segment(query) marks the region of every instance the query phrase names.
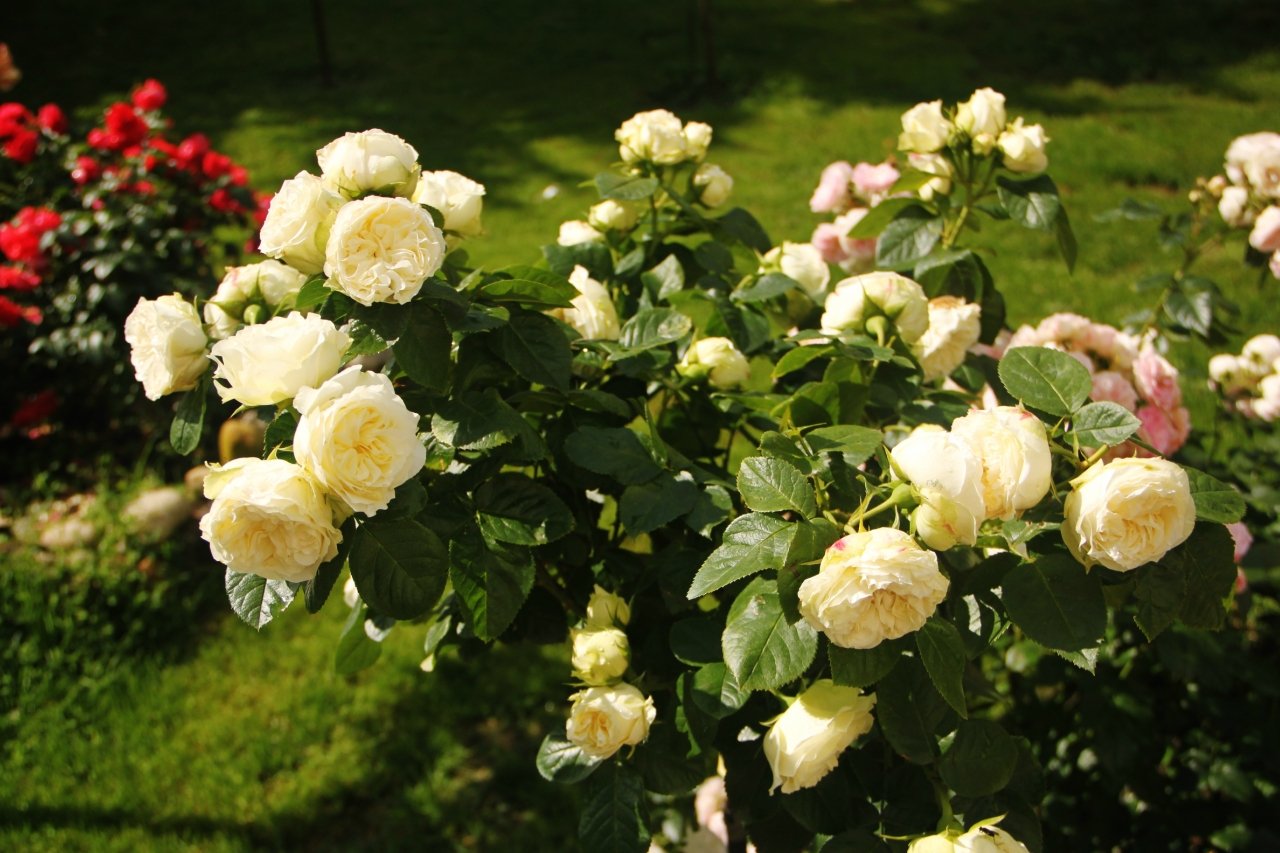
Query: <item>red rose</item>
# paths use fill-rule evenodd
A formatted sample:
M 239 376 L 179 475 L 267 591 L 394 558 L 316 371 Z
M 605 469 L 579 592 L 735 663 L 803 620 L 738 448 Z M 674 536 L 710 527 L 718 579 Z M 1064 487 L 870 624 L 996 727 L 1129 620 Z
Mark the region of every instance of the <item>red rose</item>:
M 22 224 L 30 227 L 41 233 L 56 229 L 62 222 L 60 214 L 48 208 L 34 207 L 26 207 L 19 211 L 18 220 Z
M 239 165 L 232 165 L 229 172 L 231 184 L 238 187 L 243 187 L 247 185 L 248 181 L 248 174 L 247 169 Z
M 58 398 L 54 391 L 46 390 L 23 401 L 17 410 L 10 418 L 10 426 L 21 429 L 34 425 L 49 418 L 54 412 L 58 405 Z
M 67 129 L 67 120 L 65 115 L 58 105 L 50 103 L 41 107 L 36 116 L 37 123 L 48 132 L 56 134 L 64 134 Z
M 153 79 L 148 79 L 133 91 L 131 99 L 134 106 L 141 110 L 152 111 L 160 109 L 167 102 L 167 91 L 161 83 Z
M 33 324 L 39 324 L 43 319 L 40 310 L 30 306 L 24 307 L 3 296 L 0 296 L 0 327 L 11 328 L 24 321 Z
M 146 138 L 148 131 L 147 126 L 131 105 L 118 101 L 107 109 L 104 122 L 107 132 L 118 138 L 119 142 L 115 147 L 119 149 L 139 144 Z
M 143 180 L 135 182 L 132 186 L 132 191 L 141 195 L 152 195 L 155 191 L 154 185 L 148 181 Z
M 205 153 L 209 151 L 209 141 L 203 134 L 196 133 L 188 137 L 179 144 L 176 155 L 184 167 L 189 169 L 200 165 Z
M 32 116 L 25 106 L 14 101 L 0 105 L 0 137 L 6 137 L 18 130 L 23 129 L 32 122 Z
M 221 212 L 230 213 L 240 212 L 242 208 L 239 202 L 224 188 L 220 188 L 210 195 L 209 204 L 213 209 Z
M 33 264 L 40 260 L 40 250 L 39 246 L 40 234 L 29 227 L 10 225 L 0 226 L 0 250 L 9 260 L 21 263 Z
M 4 152 L 8 157 L 21 164 L 29 164 L 34 158 L 37 150 L 38 138 L 36 133 L 30 130 L 20 129 L 13 134 L 4 144 Z
M 18 267 L 10 266 L 0 266 L 0 289 L 10 289 L 22 291 L 29 291 L 39 286 L 41 280 L 38 276 Z
M 227 155 L 211 150 L 204 154 L 202 160 L 202 172 L 209 180 L 214 180 L 228 173 L 233 165 L 231 159 Z

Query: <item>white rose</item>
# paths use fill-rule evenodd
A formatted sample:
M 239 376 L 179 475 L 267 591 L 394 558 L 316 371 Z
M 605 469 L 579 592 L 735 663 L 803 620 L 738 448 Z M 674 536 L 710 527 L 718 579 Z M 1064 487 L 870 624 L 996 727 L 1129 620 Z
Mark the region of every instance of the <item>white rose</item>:
M 1259 397 L 1252 401 L 1252 410 L 1254 415 L 1264 421 L 1269 423 L 1280 418 L 1280 373 L 1273 373 L 1262 378 L 1258 385 Z
M 321 179 L 306 172 L 301 172 L 293 178 L 285 181 L 271 200 L 260 234 L 260 251 L 267 256 L 280 259 L 296 269 L 308 275 L 320 273 L 323 269 L 327 240 L 332 223 L 344 201 L 342 197 L 328 190 Z
M 1238 394 L 1254 387 L 1258 379 L 1250 365 L 1233 355 L 1225 353 L 1213 356 L 1208 363 L 1208 370 L 1211 382 L 1228 395 Z
M 734 179 L 718 165 L 703 162 L 696 170 L 693 179 L 694 186 L 698 191 L 698 200 L 707 207 L 714 208 L 723 205 L 731 195 L 734 185 Z
M 1052 456 L 1045 427 L 1038 417 L 1020 408 L 1003 406 L 995 409 L 973 411 L 953 422 L 951 432 L 969 442 L 980 462 L 982 491 L 986 518 L 1010 519 L 1019 513 L 1038 504 L 1051 488 Z
M 1231 143 L 1226 154 L 1225 171 L 1234 184 L 1247 183 L 1257 194 L 1266 198 L 1280 198 L 1280 133 L 1262 132 L 1239 137 Z
M 558 234 L 557 244 L 563 246 L 573 246 L 593 242 L 602 241 L 605 237 L 587 222 L 579 220 L 572 220 L 561 223 Z
M 1092 466 L 1072 481 L 1073 490 L 1065 500 L 1062 536 L 1071 553 L 1087 567 L 1098 564 L 1117 571 L 1127 571 L 1157 560 L 1189 537 L 1195 524 L 1195 507 L 1186 473 L 1179 465 L 1161 458 L 1126 458 Z
M 619 596 L 606 590 L 597 584 L 588 602 L 586 612 L 586 623 L 588 627 L 599 628 L 606 628 L 618 625 L 625 626 L 630 622 L 630 608 L 626 601 Z
M 420 173 L 417 151 L 402 138 L 378 129 L 348 133 L 316 152 L 324 183 L 328 188 L 348 198 L 353 198 L 372 192 L 408 197 L 412 196 Z
M 303 387 L 316 387 L 337 373 L 352 339 L 330 321 L 317 315 L 304 315 L 295 311 L 262 324 L 247 326 L 232 336 L 213 345 L 209 355 L 217 365 L 214 374 L 215 388 L 223 401 L 234 400 L 246 406 L 272 405 L 293 398 Z
M 817 785 L 838 763 L 841 754 L 855 741 L 870 730 L 874 721 L 872 711 L 876 702 L 875 694 L 864 696 L 859 688 L 839 686 L 828 678 L 813 682 L 773 723 L 763 738 L 763 747 L 773 775 L 770 792 L 779 789 L 786 794 Z
M 953 129 L 952 124 L 943 116 L 942 101 L 919 103 L 902 115 L 901 120 L 903 131 L 899 137 L 898 146 L 899 150 L 921 153 L 930 153 L 938 151 L 946 145 Z
M 199 524 L 203 538 L 209 542 L 214 558 L 235 572 L 256 574 L 268 579 L 301 582 L 312 579 L 319 565 L 335 557 L 343 536 L 334 524 L 334 511 L 321 487 L 300 466 L 278 459 L 264 460 L 245 457 L 211 470 L 204 483 L 204 494 L 214 502 Z
M 1261 212 L 1257 217 L 1248 239 L 1250 246 L 1261 253 L 1272 253 L 1280 248 L 1280 206 L 1270 205 Z
M 956 297 L 942 296 L 928 301 L 928 328 L 913 346 L 922 367 L 926 381 L 931 381 L 948 376 L 962 364 L 969 348 L 976 344 L 981 333 L 980 324 L 981 309 L 977 303 L 968 303 Z
M 387 507 L 397 488 L 422 470 L 426 452 L 418 436 L 419 416 L 409 410 L 385 375 L 362 371 L 358 365 L 350 367 L 316 387 L 304 387 L 297 392 L 293 402 L 300 416 L 294 437 L 294 453 L 298 463 L 325 488 L 354 511 L 371 516 Z
M 456 172 L 443 170 L 422 173 L 412 196 L 414 203 L 428 205 L 439 211 L 443 218 L 442 228 L 463 237 L 478 236 L 482 231 L 481 218 L 486 191 L 483 185 Z
M 928 302 L 921 285 L 894 272 L 878 271 L 847 278 L 837 283 L 826 301 L 821 321 L 822 333 L 834 337 L 843 337 L 851 333 L 861 333 L 866 329 L 868 320 L 883 315 L 893 322 L 901 339 L 909 344 L 917 341 L 925 332 L 929 324 Z
M 1259 377 L 1271 372 L 1271 367 L 1276 360 L 1280 358 L 1280 338 L 1273 334 L 1260 334 L 1249 339 L 1242 348 L 1241 357 L 1248 363 L 1251 370 Z
M 1007 832 L 993 824 L 990 823 L 976 826 L 964 833 L 942 833 L 913 840 L 907 849 L 909 853 L 1030 853 L 1029 849 Z
M 620 146 L 620 156 L 625 163 L 650 162 L 659 165 L 673 165 L 689 159 L 688 144 L 680 119 L 666 109 L 638 113 L 623 123 L 614 134 Z
M 657 715 L 652 698 L 644 696 L 636 687 L 621 683 L 606 687 L 591 687 L 570 697 L 573 703 L 566 726 L 567 739 L 579 747 L 589 756 L 600 759 L 608 758 L 624 746 L 640 744 L 647 738 L 649 727 Z
M 918 490 L 923 501 L 914 514 L 918 536 L 932 549 L 945 550 L 958 544 L 975 545 L 980 524 L 987 514 L 982 491 L 982 464 L 968 440 L 934 425 L 921 425 L 894 447 L 891 456 L 895 468 Z
M 588 224 L 598 231 L 628 231 L 636 225 L 640 213 L 635 204 L 606 199 L 592 206 L 588 213 Z
M 804 291 L 816 302 L 820 302 L 830 281 L 830 269 L 817 248 L 811 244 L 794 243 L 789 241 L 773 248 L 763 256 L 761 270 L 780 272 L 799 283 Z
M 569 280 L 579 292 L 571 301 L 572 307 L 552 309 L 546 313 L 572 326 L 585 340 L 617 340 L 620 336 L 620 324 L 616 308 L 606 286 L 591 278 L 587 269 L 578 264 L 569 276 Z
M 729 338 L 721 337 L 699 339 L 691 345 L 678 365 L 676 370 L 683 376 L 694 379 L 706 378 L 715 389 L 727 390 L 743 386 L 750 377 L 751 370 L 748 361 Z
M 629 665 L 629 644 L 626 634 L 616 627 L 571 629 L 572 664 L 574 676 L 589 685 L 605 685 L 622 677 Z
M 208 368 L 205 350 L 207 339 L 195 308 L 178 294 L 160 296 L 154 300 L 140 299 L 124 323 L 124 338 L 131 348 L 130 358 L 137 380 L 142 383 L 146 398 L 156 400 L 165 395 L 194 388 Z
M 967 101 L 959 105 L 955 122 L 956 126 L 970 135 L 975 152 L 986 155 L 995 147 L 998 138 L 1005 129 L 1006 123 L 1005 96 L 988 87 L 984 87 L 975 91 Z
M 688 122 L 683 129 L 688 157 L 693 160 L 700 161 L 705 157 L 713 136 L 713 128 L 708 124 L 701 122 Z
M 934 176 L 916 191 L 924 201 L 930 201 L 936 196 L 950 194 L 954 171 L 950 161 L 943 154 L 924 154 L 910 153 L 907 158 L 912 169 Z
M 1255 213 L 1249 206 L 1249 194 L 1247 188 L 1240 186 L 1229 186 L 1224 189 L 1218 205 L 1219 213 L 1226 224 L 1237 228 L 1250 226 L 1254 222 Z
M 998 146 L 1003 155 L 1003 165 L 1011 171 L 1022 173 L 1041 173 L 1047 168 L 1048 160 L 1045 149 L 1049 140 L 1041 125 L 1023 125 L 1023 118 L 1019 117 L 998 137 Z
M 306 276 L 294 268 L 273 259 L 254 264 L 228 268 L 213 297 L 204 307 L 204 320 L 210 327 L 210 337 L 221 339 L 231 336 L 240 327 L 245 308 L 252 303 L 261 303 L 273 309 L 289 308 L 306 280 Z
M 344 602 L 349 608 L 353 608 L 359 604 L 362 600 L 353 578 L 349 574 L 344 584 L 343 591 L 343 598 Z
M 818 574 L 803 581 L 798 592 L 800 612 L 810 625 L 824 633 L 833 644 L 845 648 L 871 649 L 888 639 L 898 638 L 919 629 L 946 596 L 950 582 L 939 570 L 937 554 L 924 549 L 908 534 L 894 528 L 878 528 L 870 531 L 852 534 L 837 541 L 823 555 Z
M 419 292 L 423 283 L 441 267 L 446 251 L 446 244 L 442 233 L 424 208 L 406 199 L 372 196 L 343 206 L 334 222 L 326 250 L 325 273 L 330 279 L 330 285 L 366 307 L 378 302 L 407 303 Z

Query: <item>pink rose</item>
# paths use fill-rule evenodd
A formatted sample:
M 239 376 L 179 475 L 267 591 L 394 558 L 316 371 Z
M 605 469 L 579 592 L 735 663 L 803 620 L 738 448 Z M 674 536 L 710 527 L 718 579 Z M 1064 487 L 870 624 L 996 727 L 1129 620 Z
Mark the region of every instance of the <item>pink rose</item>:
M 810 242 L 816 247 L 826 262 L 840 265 L 847 272 L 869 269 L 874 262 L 876 247 L 876 239 L 849 239 L 848 234 L 869 211 L 865 208 L 855 208 L 838 217 L 831 223 L 822 223 L 817 226 Z
M 695 794 L 695 814 L 698 825 L 705 828 L 727 845 L 729 841 L 725 813 L 728 803 L 724 778 L 719 776 L 713 776 L 708 778 L 697 787 Z
M 1234 561 L 1239 564 L 1248 552 L 1253 542 L 1253 538 L 1247 526 L 1242 522 L 1236 522 L 1226 525 L 1235 545 L 1234 554 Z
M 1138 401 L 1138 395 L 1131 382 L 1118 372 L 1112 371 L 1100 371 L 1093 376 L 1093 386 L 1090 396 L 1093 401 L 1109 401 L 1119 404 L 1131 412 L 1136 409 Z
M 1251 246 L 1260 252 L 1274 252 L 1280 249 L 1280 207 L 1273 205 L 1266 208 L 1257 218 L 1248 239 Z
M 1171 413 L 1181 405 L 1182 398 L 1177 369 L 1158 353 L 1152 349 L 1145 349 L 1139 356 L 1133 367 L 1136 387 L 1143 400 Z
M 1273 277 L 1280 279 L 1280 250 L 1278 250 L 1272 254 L 1269 260 L 1269 268 Z
M 834 223 L 821 223 L 816 227 L 811 239 L 811 243 L 819 252 L 827 263 L 835 264 L 844 260 L 847 256 L 844 250 L 839 230 Z
M 1178 407 L 1168 412 L 1155 406 L 1143 406 L 1135 413 L 1142 423 L 1139 435 L 1154 447 L 1158 452 L 1167 457 L 1172 455 L 1185 443 L 1190 432 L 1189 412 L 1184 408 Z
M 1040 333 L 1049 339 L 1063 343 L 1072 342 L 1081 337 L 1094 325 L 1090 319 L 1077 314 L 1066 312 L 1060 312 L 1049 316 L 1042 321 L 1039 326 Z
M 1095 365 L 1093 359 L 1085 353 L 1077 350 L 1067 350 L 1066 354 L 1070 356 L 1076 360 L 1092 374 L 1095 372 Z M 1056 349 L 1059 347 L 1051 347 Z
M 846 161 L 836 161 L 827 166 L 823 171 L 819 183 L 810 200 L 810 208 L 814 213 L 840 212 L 848 209 L 852 203 L 850 187 L 854 177 L 854 168 Z
M 864 162 L 860 162 L 853 168 L 851 177 L 856 193 L 866 199 L 889 191 L 899 178 L 901 174 L 891 163 L 887 162 L 876 165 Z

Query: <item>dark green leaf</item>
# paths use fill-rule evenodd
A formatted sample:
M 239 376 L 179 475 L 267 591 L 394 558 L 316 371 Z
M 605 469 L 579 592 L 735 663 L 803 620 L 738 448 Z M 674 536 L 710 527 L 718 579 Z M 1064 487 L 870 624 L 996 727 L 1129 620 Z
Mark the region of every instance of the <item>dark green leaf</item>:
M 1087 368 L 1065 353 L 1043 347 L 1029 346 L 1008 350 L 1000 361 L 998 371 L 1001 382 L 1012 395 L 1027 405 L 1052 415 L 1067 416 L 1078 410 L 1087 401 L 1092 388 L 1092 379 Z
M 1061 207 L 1054 225 L 1055 234 L 1060 253 L 1067 267 L 1069 272 L 1073 272 L 1078 253 L 1078 245 L 1066 209 Z
M 180 455 L 188 455 L 197 448 L 202 434 L 208 393 L 207 373 L 199 382 L 196 387 L 183 396 L 176 410 L 170 431 L 170 442 L 174 450 Z
M 481 288 L 481 294 L 491 300 L 499 302 L 513 302 L 536 308 L 570 307 L 571 302 L 578 294 L 577 288 L 564 277 L 553 272 L 532 267 L 522 267 L 504 270 L 514 277 L 488 283 Z
M 761 253 L 767 252 L 773 244 L 768 234 L 755 217 L 742 208 L 733 208 L 714 221 L 718 230 L 722 231 L 749 248 Z
M 749 697 L 751 691 L 742 689 L 724 662 L 716 662 L 704 666 L 697 670 L 694 676 L 692 687 L 692 699 L 703 712 L 718 719 L 728 716 L 741 707 Z
M 622 201 L 637 201 L 649 198 L 659 189 L 660 183 L 657 178 L 620 175 L 610 172 L 601 172 L 595 178 L 595 184 L 601 198 Z
M 1028 228 L 1040 230 L 1049 230 L 1053 228 L 1062 208 L 1057 188 L 1050 177 L 1043 174 L 1030 179 L 1018 180 L 1005 176 L 997 177 L 997 193 L 1001 204 L 1012 220 Z
M 817 632 L 804 621 L 789 625 L 781 608 L 775 582 L 758 577 L 742 591 L 731 607 L 722 639 L 724 660 L 737 683 L 745 690 L 775 689 L 799 677 L 813 660 L 817 647 Z
M 777 569 L 784 565 L 797 525 L 769 515 L 750 513 L 734 519 L 725 530 L 722 544 L 712 552 L 701 566 L 690 587 L 688 598 L 694 599 L 723 587 L 733 582 L 769 568 Z
M 294 302 L 294 310 L 304 313 L 318 313 L 319 306 L 326 301 L 333 291 L 327 285 L 327 279 L 322 275 L 317 275 L 309 278 L 303 285 L 296 296 Z
M 512 368 L 529 381 L 566 391 L 570 383 L 572 352 L 568 340 L 558 324 L 548 316 L 536 313 L 520 313 L 512 316 L 508 324 L 500 333 L 502 354 Z
M 721 486 L 712 484 L 703 488 L 686 518 L 686 524 L 701 536 L 710 539 L 716 526 L 728 519 L 733 510 L 733 500 L 728 490 Z
M 285 408 L 278 412 L 266 429 L 263 442 L 263 450 L 268 454 L 283 446 L 291 446 L 298 420 L 296 413 L 290 408 Z
M 624 491 L 619 502 L 619 516 L 625 530 L 632 535 L 651 532 L 692 510 L 699 496 L 698 488 L 692 479 L 682 479 L 663 474 L 657 480 L 637 485 L 629 485 Z
M 738 472 L 737 483 L 743 502 L 749 508 L 758 512 L 793 510 L 808 518 L 817 514 L 816 500 L 813 488 L 806 477 L 792 465 L 780 459 L 763 456 L 755 456 L 744 459 Z
M 378 612 L 397 619 L 411 619 L 420 616 L 438 601 L 444 589 L 447 577 L 448 556 L 444 545 L 435 533 L 412 519 L 395 518 L 384 521 L 375 518 L 356 528 L 348 558 L 352 577 L 363 600 Z
M 681 662 L 693 667 L 722 661 L 721 639 L 722 627 L 717 621 L 709 617 L 693 617 L 680 620 L 672 625 L 669 635 L 669 642 L 673 655 Z
M 935 730 L 949 712 L 949 707 L 933 686 L 920 663 L 903 657 L 877 684 L 876 694 L 877 698 L 876 717 L 881 730 L 888 742 L 898 754 L 915 764 L 932 764 L 937 752 Z
M 1233 540 L 1223 525 L 1210 523 L 1197 525 L 1190 538 L 1156 563 L 1142 569 L 1134 594 L 1138 607 L 1136 622 L 1150 641 L 1177 619 L 1192 628 L 1218 629 L 1225 618 L 1223 601 L 1230 592 L 1236 577 L 1236 569 L 1233 558 Z
M 590 471 L 610 477 L 625 485 L 645 483 L 657 477 L 662 471 L 633 430 L 622 428 L 582 427 L 570 435 L 565 442 L 565 452 L 574 463 Z
M 1234 488 L 1199 470 L 1183 466 L 1189 480 L 1191 493 L 1196 507 L 1196 516 L 1198 520 L 1229 524 L 1239 521 L 1243 517 L 1246 507 L 1243 496 Z
M 570 510 L 552 490 L 520 473 L 503 473 L 485 482 L 475 491 L 475 503 L 480 529 L 488 539 L 519 545 L 543 545 L 567 535 L 574 528 L 574 519 Z
M 365 631 L 365 607 L 359 604 L 350 614 L 335 650 L 334 665 L 335 672 L 341 676 L 350 676 L 372 665 L 379 659 L 382 649 L 381 644 L 371 639 Z
M 1141 426 L 1141 421 L 1133 414 L 1123 407 L 1113 402 L 1106 401 L 1090 403 L 1080 408 L 1072 420 L 1072 432 L 1081 447 L 1113 446 L 1128 440 Z
M 258 575 L 246 573 L 240 573 L 227 569 L 225 575 L 225 587 L 232 610 L 246 623 L 259 631 L 294 600 L 295 592 L 286 581 L 279 580 L 268 580 Z
M 841 453 L 847 466 L 856 467 L 871 457 L 883 442 L 883 434 L 878 430 L 864 426 L 848 425 L 838 425 L 818 428 L 805 434 L 805 440 L 814 453 Z
M 514 619 L 532 589 L 535 573 L 532 557 L 527 550 L 516 548 L 489 548 L 479 534 L 473 531 L 452 540 L 449 553 L 450 559 L 449 577 L 468 615 L 471 626 L 477 637 L 486 641 L 496 639 Z
M 1033 563 L 1021 565 L 1008 573 L 1002 581 L 1002 599 L 1010 617 L 1030 638 L 1046 646 L 1067 651 L 1075 651 L 1097 646 L 1106 626 L 1106 605 L 1097 573 L 1088 573 L 1075 561 L 1063 555 L 1047 555 Z
M 764 301 L 782 295 L 799 286 L 795 280 L 781 273 L 765 273 L 749 286 L 735 291 L 730 294 L 731 299 L 741 302 L 755 302 Z
M 968 717 L 963 685 L 963 678 L 966 661 L 964 643 L 958 630 L 953 624 L 940 616 L 934 615 L 915 633 L 916 644 L 926 670 L 935 687 L 951 707 L 963 717 Z
M 643 350 L 661 346 L 675 342 L 689 334 L 693 327 L 691 319 L 677 310 L 666 308 L 653 308 L 640 311 L 622 327 L 619 343 L 630 350 Z
M 726 274 L 733 269 L 733 257 L 731 252 L 722 244 L 713 240 L 701 243 L 694 249 L 694 257 L 699 266 L 711 273 Z
M 404 332 L 395 344 L 393 350 L 397 363 L 412 379 L 430 390 L 441 391 L 448 387 L 449 370 L 451 361 L 452 336 L 442 314 L 426 304 L 417 304 L 409 308 L 409 320 Z
M 888 198 L 870 209 L 853 227 L 846 236 L 850 238 L 859 240 L 875 238 L 892 221 L 897 217 L 900 212 L 909 208 L 918 208 L 928 214 L 927 210 L 918 200 L 911 198 Z
M 352 527 L 343 527 L 344 540 L 339 544 L 338 554 L 332 559 L 322 564 L 318 569 L 315 576 L 303 585 L 305 608 L 311 613 L 317 613 L 322 608 L 342 570 L 345 566 L 350 548 Z
M 685 284 L 685 278 L 684 271 L 677 256 L 673 254 L 665 258 L 653 268 L 642 273 L 641 280 L 655 301 L 662 301 L 672 294 L 681 291 Z
M 551 271 L 560 276 L 566 277 L 571 274 L 576 266 L 582 266 L 587 269 L 592 277 L 598 280 L 606 280 L 612 273 L 612 255 L 608 246 L 602 241 L 591 241 L 568 246 L 561 246 L 557 244 L 543 245 L 542 252 Z
M 557 734 L 548 734 L 544 738 L 538 750 L 536 758 L 536 766 L 540 775 L 548 781 L 570 784 L 578 782 L 588 777 L 602 763 L 601 759 L 594 758 L 585 754 L 579 747 Z
M 960 724 L 954 739 L 938 764 L 943 781 L 960 795 L 972 797 L 984 796 L 1000 790 L 1006 786 L 1012 777 L 1018 761 L 1018 743 L 996 723 L 985 720 L 970 720 Z
M 828 654 L 833 680 L 836 684 L 845 686 L 864 687 L 871 685 L 888 675 L 894 668 L 903 655 L 899 645 L 889 640 L 869 649 L 848 649 L 831 644 L 828 647 Z
M 591 784 L 592 792 L 581 813 L 579 824 L 579 839 L 584 850 L 614 853 L 645 853 L 651 840 L 645 815 L 644 789 L 640 778 L 633 770 L 618 764 L 611 772 L 602 774 Z
M 943 220 L 923 207 L 910 206 L 898 211 L 894 218 L 883 230 L 877 242 L 877 266 L 888 269 L 908 269 L 930 253 L 942 237 Z
M 801 369 L 812 361 L 832 355 L 833 347 L 815 345 L 813 346 L 798 346 L 785 353 L 776 363 L 772 373 L 773 378 L 777 379 Z

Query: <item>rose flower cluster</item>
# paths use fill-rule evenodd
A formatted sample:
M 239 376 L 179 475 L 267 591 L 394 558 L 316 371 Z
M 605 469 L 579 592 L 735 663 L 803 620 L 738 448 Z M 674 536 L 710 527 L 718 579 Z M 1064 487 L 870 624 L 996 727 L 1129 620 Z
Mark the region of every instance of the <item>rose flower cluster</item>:
M 1223 398 L 1225 405 L 1244 416 L 1270 423 L 1280 417 L 1280 338 L 1272 334 L 1262 334 L 1248 340 L 1238 355 L 1223 353 L 1215 355 L 1208 362 L 1210 384 Z

